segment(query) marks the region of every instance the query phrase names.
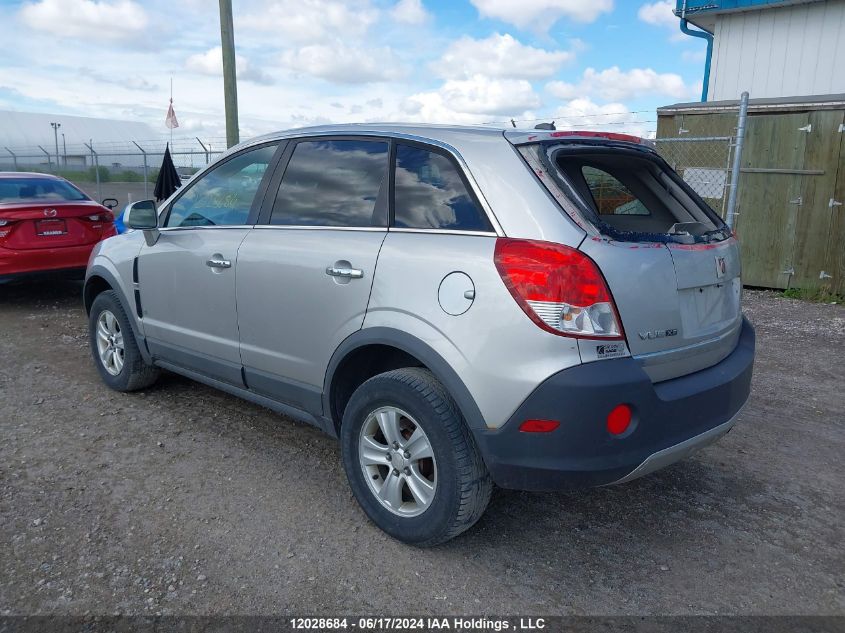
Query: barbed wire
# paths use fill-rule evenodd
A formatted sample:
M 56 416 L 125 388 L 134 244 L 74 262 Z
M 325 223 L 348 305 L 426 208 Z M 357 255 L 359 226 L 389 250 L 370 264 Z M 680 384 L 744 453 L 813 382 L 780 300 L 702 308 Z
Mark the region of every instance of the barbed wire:
M 518 123 L 522 122 L 531 123 L 529 122 L 548 121 L 554 119 L 562 120 L 592 118 L 599 117 L 621 116 L 641 114 L 652 114 L 656 111 L 650 110 L 629 111 L 609 112 L 600 112 L 589 114 L 575 114 L 553 113 L 535 118 L 525 119 L 520 119 L 515 117 L 504 120 L 496 120 L 483 123 L 483 125 L 510 125 L 514 121 Z

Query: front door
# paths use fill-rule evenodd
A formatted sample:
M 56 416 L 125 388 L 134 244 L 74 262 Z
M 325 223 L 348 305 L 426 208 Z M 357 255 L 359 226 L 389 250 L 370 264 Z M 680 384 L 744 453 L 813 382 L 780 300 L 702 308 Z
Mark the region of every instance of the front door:
M 369 138 L 302 139 L 287 151 L 290 157 L 286 169 L 272 180 L 260 223 L 247 236 L 242 245 L 236 275 L 241 351 L 248 386 L 255 391 L 310 412 L 319 412 L 325 369 L 337 345 L 363 325 L 379 251 L 386 234 L 387 208 L 388 141 Z
M 197 179 L 162 213 L 163 223 L 159 238 L 153 246 L 144 245 L 139 256 L 138 277 L 145 334 L 152 356 L 233 384 L 242 384 L 235 285 L 239 248 L 255 220 L 261 201 L 262 184 L 278 147 L 275 143 L 237 153 Z

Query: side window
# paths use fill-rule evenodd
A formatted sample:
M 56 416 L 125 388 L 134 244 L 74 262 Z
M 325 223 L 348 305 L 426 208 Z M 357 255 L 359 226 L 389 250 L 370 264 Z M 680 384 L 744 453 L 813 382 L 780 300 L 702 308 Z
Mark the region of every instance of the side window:
M 299 142 L 296 146 L 284 174 L 272 208 L 270 219 L 271 225 L 361 227 L 386 226 L 386 211 L 377 208 L 376 202 L 387 172 L 389 144 L 383 141 L 337 140 Z
M 277 145 L 267 145 L 241 154 L 223 163 L 192 183 L 187 191 L 172 204 L 165 227 L 210 226 L 223 226 L 242 225 L 247 223 L 253 201 L 263 176 L 271 161 L 276 149 Z
M 396 150 L 394 194 L 395 226 L 403 228 L 446 229 L 477 231 L 488 231 L 492 229 L 486 217 L 470 196 L 457 168 L 450 159 L 443 155 L 414 146 L 398 144 Z
M 651 215 L 644 203 L 635 196 L 624 184 L 611 174 L 600 169 L 590 166 L 582 166 L 582 173 L 593 197 L 599 215 L 640 215 L 647 216 Z

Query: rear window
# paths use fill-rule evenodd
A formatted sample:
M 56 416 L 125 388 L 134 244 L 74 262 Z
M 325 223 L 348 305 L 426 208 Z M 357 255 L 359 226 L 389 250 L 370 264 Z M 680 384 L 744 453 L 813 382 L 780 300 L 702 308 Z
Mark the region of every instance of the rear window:
M 13 178 L 0 178 L 0 203 L 33 202 L 84 201 L 90 198 L 66 181 L 43 178 Z
M 721 220 L 671 168 L 657 156 L 639 149 L 588 143 L 569 144 L 525 145 L 518 148 L 527 164 L 553 196 L 563 210 L 576 224 L 589 231 L 590 226 L 611 239 L 630 242 L 643 241 L 691 243 L 728 239 L 730 232 Z
M 396 150 L 394 194 L 395 226 L 402 228 L 453 230 L 469 231 L 492 231 L 489 222 L 470 194 L 456 165 L 444 155 L 415 146 L 398 144 Z

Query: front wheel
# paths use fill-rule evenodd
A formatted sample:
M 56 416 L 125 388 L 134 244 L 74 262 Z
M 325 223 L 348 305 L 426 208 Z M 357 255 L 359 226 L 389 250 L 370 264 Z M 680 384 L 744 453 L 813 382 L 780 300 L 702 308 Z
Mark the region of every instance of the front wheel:
M 360 386 L 352 396 L 344 412 L 341 437 L 344 466 L 354 495 L 368 516 L 379 528 L 400 541 L 419 546 L 432 546 L 451 539 L 474 525 L 484 512 L 491 496 L 492 483 L 483 461 L 454 401 L 429 371 L 421 368 L 403 368 L 375 376 Z
M 132 391 L 142 389 L 155 383 L 160 371 L 154 366 L 146 363 L 139 349 L 128 318 L 115 291 L 109 290 L 98 295 L 92 305 L 89 318 L 89 333 L 92 355 L 102 379 L 110 387 L 118 391 Z

